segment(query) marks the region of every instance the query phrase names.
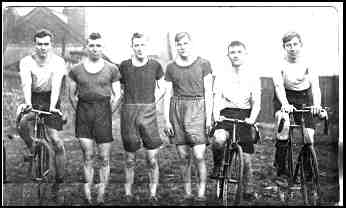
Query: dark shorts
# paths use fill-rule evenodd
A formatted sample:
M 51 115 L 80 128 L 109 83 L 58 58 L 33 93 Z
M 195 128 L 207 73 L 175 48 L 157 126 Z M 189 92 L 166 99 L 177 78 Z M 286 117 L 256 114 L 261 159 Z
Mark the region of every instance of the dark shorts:
M 287 99 L 290 104 L 299 109 L 301 109 L 304 103 L 307 107 L 313 105 L 313 97 L 311 87 L 310 88 L 302 91 L 296 91 L 285 89 Z M 303 113 L 304 115 L 305 125 L 307 128 L 311 128 L 314 129 L 315 127 L 315 123 L 313 117 L 310 113 Z M 281 109 L 281 104 L 277 97 L 275 93 L 274 94 L 273 102 L 274 106 L 274 114 L 279 110 Z M 294 116 L 295 123 L 299 125 L 300 123 L 301 113 L 295 113 Z
M 121 135 L 125 151 L 130 152 L 134 152 L 141 148 L 141 143 L 147 149 L 155 149 L 161 146 L 163 142 L 158 131 L 158 125 L 157 120 L 156 107 L 155 102 L 151 104 L 123 104 L 121 114 Z
M 252 131 L 251 126 L 242 124 L 239 124 L 237 130 L 236 137 L 238 134 L 239 138 L 239 144 L 242 148 L 244 153 L 254 153 L 254 147 L 255 139 L 254 139 Z M 227 108 L 220 110 L 220 115 L 229 118 L 231 118 L 243 120 L 248 117 L 250 116 L 251 110 L 249 109 Z M 233 123 L 225 121 L 220 123 L 219 122 L 215 129 L 223 129 L 229 132 L 229 136 L 232 137 L 233 133 Z
M 50 102 L 51 92 L 42 92 L 36 93 L 38 92 L 32 92 L 31 102 L 34 109 L 36 109 L 49 112 Z M 45 116 L 45 124 L 50 128 L 55 129 L 59 131 L 63 129 L 63 125 L 64 123 L 62 118 L 59 114 L 55 113 L 54 114 Z M 34 121 L 34 113 L 30 112 L 25 114 L 25 115 L 29 115 L 25 117 L 27 121 Z M 55 108 L 60 109 L 60 101 L 59 99 L 55 107 Z M 24 115 L 20 114 L 18 119 L 16 120 L 20 121 Z
M 102 143 L 113 142 L 112 131 L 112 116 L 110 102 L 110 97 L 105 97 L 103 98 L 98 98 L 94 100 L 86 100 L 79 98 L 77 106 L 76 115 L 76 122 L 75 129 L 76 137 L 81 138 L 87 138 L 94 139 L 97 144 Z
M 169 115 L 170 121 L 173 127 L 175 135 L 170 138 L 172 143 L 179 145 L 187 145 L 192 146 L 200 144 L 208 144 L 208 139 L 205 132 L 206 124 L 205 105 L 205 101 L 203 97 L 180 97 L 172 96 L 170 103 L 170 110 Z

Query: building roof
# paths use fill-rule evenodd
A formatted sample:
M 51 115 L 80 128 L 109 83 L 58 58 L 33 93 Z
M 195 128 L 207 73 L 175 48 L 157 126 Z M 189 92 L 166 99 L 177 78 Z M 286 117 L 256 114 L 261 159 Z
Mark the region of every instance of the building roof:
M 37 31 L 38 29 L 45 28 L 59 34 L 58 36 L 63 35 L 67 38 L 67 42 L 83 44 L 85 41 L 83 36 L 73 28 L 67 24 L 67 17 L 63 14 L 52 10 L 46 7 L 37 7 L 32 10 L 26 15 L 19 18 L 18 19 L 15 26 L 14 25 L 14 30 L 18 30 L 25 27 L 31 30 Z

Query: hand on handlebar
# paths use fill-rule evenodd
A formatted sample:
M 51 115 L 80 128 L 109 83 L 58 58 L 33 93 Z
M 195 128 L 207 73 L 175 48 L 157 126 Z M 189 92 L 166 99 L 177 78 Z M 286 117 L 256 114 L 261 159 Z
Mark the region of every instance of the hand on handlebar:
M 173 137 L 174 135 L 173 127 L 172 126 L 170 122 L 167 122 L 165 128 L 164 127 L 164 132 L 167 137 Z
M 63 114 L 59 109 L 53 108 L 51 107 L 49 111 L 53 113 L 56 113 L 60 115 L 61 116 L 63 116 Z
M 21 112 L 26 112 L 31 110 L 32 109 L 32 105 L 31 104 L 27 104 L 23 103 L 25 104 L 20 104 L 18 107 L 18 111 Z
M 313 105 L 315 106 L 311 106 L 311 109 L 310 107 L 312 115 L 315 115 L 320 114 L 321 110 L 322 112 L 322 107 L 321 106 Z
M 285 105 L 282 105 L 281 110 L 281 111 L 289 113 L 294 111 L 296 109 L 293 105 L 289 104 Z
M 254 120 L 250 118 L 245 118 L 244 121 L 249 124 L 251 125 L 255 124 L 255 120 Z

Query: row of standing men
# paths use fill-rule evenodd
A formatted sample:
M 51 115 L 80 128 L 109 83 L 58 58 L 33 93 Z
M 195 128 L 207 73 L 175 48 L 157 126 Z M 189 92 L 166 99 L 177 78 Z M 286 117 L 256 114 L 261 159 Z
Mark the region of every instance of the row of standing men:
M 91 204 L 92 200 L 91 194 L 94 172 L 93 164 L 94 144 L 96 142 L 101 160 L 100 175 L 100 182 L 97 186 L 98 190 L 97 202 L 102 204 L 110 173 L 109 159 L 112 142 L 112 109 L 122 96 L 121 119 L 121 136 L 125 153 L 125 199 L 130 202 L 134 200 L 132 190 L 136 153 L 143 145 L 145 149 L 147 162 L 149 169 L 149 201 L 158 201 L 156 192 L 159 180 L 158 152 L 163 143 L 159 133 L 156 111 L 157 100 L 163 97 L 165 122 L 164 132 L 176 147 L 182 163 L 181 167 L 185 193 L 184 198 L 189 199 L 193 198 L 191 186 L 191 162 L 195 160 L 199 178 L 197 200 L 206 201 L 207 170 L 205 158 L 206 146 L 209 142 L 207 137 L 213 125 L 221 116 L 245 120 L 248 124 L 254 124 L 260 111 L 261 95 L 261 84 L 256 72 L 247 65 L 246 60 L 247 52 L 245 44 L 239 41 L 233 41 L 229 44 L 227 54 L 230 62 L 214 82 L 210 62 L 194 53 L 190 33 L 176 33 L 175 40 L 177 52 L 176 58 L 168 64 L 164 72 L 159 62 L 148 58 L 147 49 L 148 37 L 140 33 L 134 33 L 131 39 L 133 54 L 131 58 L 122 62 L 119 67 L 102 59 L 103 39 L 99 33 L 91 33 L 87 40 L 86 49 L 88 56 L 68 72 L 69 96 L 72 106 L 76 110 L 75 133 L 83 151 L 83 168 L 85 176 L 84 193 L 86 201 Z M 59 96 L 63 78 L 66 73 L 64 60 L 51 52 L 53 34 L 44 29 L 37 32 L 34 37 L 35 47 L 34 53 L 20 60 L 20 75 L 24 94 L 25 102 L 18 110 L 39 106 L 43 109 L 57 114 L 46 118 L 48 133 L 55 147 L 56 157 L 55 161 L 57 182 L 62 182 L 65 171 L 65 149 L 57 131 L 62 130 L 62 121 Z M 288 32 L 283 39 L 283 47 L 286 53 L 282 68 L 273 78 L 276 92 L 274 100 L 275 110 L 291 111 L 303 103 L 313 105 L 312 111 L 316 113 L 320 110 L 320 92 L 317 79 L 305 62 L 301 61 L 300 54 L 302 43 L 300 35 L 294 32 Z M 251 163 L 251 156 L 254 152 L 254 142 L 250 127 L 240 127 L 240 143 L 244 152 L 244 197 L 251 200 L 254 196 Z M 223 150 L 226 139 L 232 134 L 229 125 L 221 123 L 216 129 L 212 144 L 214 163 L 212 177 L 218 175 L 223 157 Z M 32 140 L 30 134 L 32 114 L 28 113 L 19 120 L 18 131 L 32 152 Z M 279 175 L 287 173 L 284 160 L 286 140 L 277 140 L 276 146 L 275 163 Z M 309 133 L 313 138 L 314 126 L 312 119 L 307 121 Z

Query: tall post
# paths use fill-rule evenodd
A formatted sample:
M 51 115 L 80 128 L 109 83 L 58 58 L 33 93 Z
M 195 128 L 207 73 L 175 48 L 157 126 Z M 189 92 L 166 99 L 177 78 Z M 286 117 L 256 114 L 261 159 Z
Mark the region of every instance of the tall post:
M 62 49 L 61 56 L 64 57 L 65 57 L 66 43 L 66 39 L 65 35 L 63 35 L 62 42 Z

